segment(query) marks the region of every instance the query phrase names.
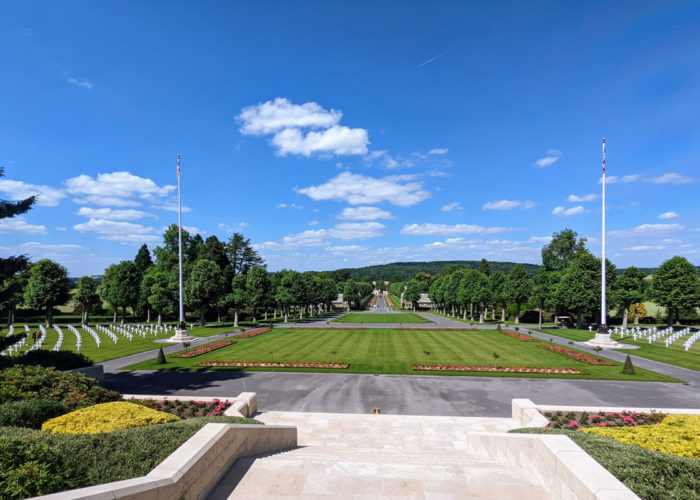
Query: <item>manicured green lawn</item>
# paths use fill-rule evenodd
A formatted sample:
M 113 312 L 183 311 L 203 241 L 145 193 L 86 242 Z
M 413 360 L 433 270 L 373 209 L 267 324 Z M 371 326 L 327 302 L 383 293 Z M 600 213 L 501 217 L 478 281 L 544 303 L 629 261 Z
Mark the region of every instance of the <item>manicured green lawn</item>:
M 494 330 L 478 331 L 412 330 L 389 329 L 329 330 L 276 329 L 261 335 L 245 339 L 238 338 L 236 344 L 189 359 L 167 356 L 167 365 L 157 365 L 154 360 L 132 365 L 126 369 L 204 369 L 196 367 L 196 363 L 203 360 L 345 362 L 350 364 L 347 370 L 287 368 L 248 368 L 244 370 L 271 371 L 310 371 L 356 373 L 418 374 L 465 375 L 465 372 L 430 372 L 413 370 L 413 363 L 494 365 L 493 352 L 499 353 L 498 366 L 566 367 L 577 368 L 588 375 L 567 375 L 527 374 L 532 377 L 541 377 L 668 381 L 675 380 L 662 375 L 639 369 L 634 376 L 621 375 L 622 365 L 600 366 L 589 365 L 540 348 L 545 342 L 522 342 Z M 468 375 L 505 376 L 523 376 L 518 374 L 472 373 Z M 221 368 L 237 370 L 241 368 Z
M 153 342 L 156 340 L 171 337 L 173 332 L 149 335 L 145 338 L 135 335 L 132 341 L 117 333 L 117 343 L 100 331 L 96 330 L 101 340 L 101 344 L 99 348 L 93 337 L 85 330 L 78 328 L 81 335 L 82 343 L 80 353 L 85 354 L 96 363 L 157 348 L 165 344 Z M 198 337 L 208 337 L 215 334 L 235 330 L 230 327 L 195 327 L 189 330 L 191 335 Z M 76 337 L 66 326 L 61 326 L 64 337 L 61 350 L 76 350 Z M 51 350 L 58 340 L 58 333 L 52 328 L 48 328 L 46 338 L 41 348 Z M 17 334 L 24 329 L 16 328 Z M 36 325 L 31 329 L 36 331 Z
M 693 370 L 700 371 L 700 341 L 698 341 L 686 352 L 683 347 L 683 343 L 690 335 L 686 335 L 666 348 L 663 337 L 650 344 L 645 338 L 635 342 L 631 336 L 621 339 L 613 333 L 613 340 L 626 344 L 639 346 L 639 349 L 621 351 L 629 354 Z M 576 341 L 586 341 L 592 339 L 596 333 L 587 330 L 565 329 L 545 329 L 541 330 L 533 329 L 536 331 L 549 335 L 565 338 Z
M 375 314 L 369 313 L 351 313 L 333 320 L 333 322 L 346 323 L 353 323 L 358 324 L 362 323 L 371 324 L 378 324 L 391 323 L 395 324 L 414 323 L 431 323 L 430 321 L 420 316 L 410 313 Z

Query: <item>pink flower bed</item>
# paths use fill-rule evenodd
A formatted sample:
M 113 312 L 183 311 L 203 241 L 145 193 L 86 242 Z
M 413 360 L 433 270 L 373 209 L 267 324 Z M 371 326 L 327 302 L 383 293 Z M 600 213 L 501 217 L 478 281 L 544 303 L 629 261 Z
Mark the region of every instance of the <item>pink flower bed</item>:
M 285 328 L 300 330 L 343 330 L 348 331 L 361 330 L 365 330 L 369 328 L 365 327 L 350 327 L 352 328 L 344 327 L 338 327 L 328 325 L 330 326 L 321 326 L 317 327 L 313 326 L 290 326 Z
M 586 412 L 572 412 L 553 411 L 541 413 L 550 421 L 546 428 L 561 428 L 575 430 L 587 427 L 629 427 L 641 425 L 659 424 L 665 415 L 657 412 L 646 413 L 626 411 L 620 412 L 594 412 L 590 413 Z
M 196 366 L 209 367 L 281 367 L 302 368 L 347 369 L 349 364 L 341 362 L 334 362 L 330 363 L 324 362 L 309 362 L 305 361 L 293 362 L 275 362 L 253 361 L 210 361 L 208 360 L 199 362 Z
M 271 329 L 269 328 L 263 328 L 259 329 L 253 330 L 237 336 L 237 338 L 248 338 L 263 334 L 264 333 L 271 331 Z
M 378 296 L 374 295 L 373 296 L 370 302 L 369 303 L 369 307 L 371 307 L 376 303 L 377 297 Z
M 551 351 L 588 364 L 595 365 L 603 365 L 607 366 L 614 365 L 614 362 L 600 359 L 587 354 L 571 350 L 561 346 L 553 345 L 540 345 L 541 348 Z
M 475 372 L 489 372 L 512 373 L 535 373 L 558 374 L 584 374 L 580 370 L 573 368 L 541 367 L 515 366 L 503 367 L 479 365 L 447 365 L 439 364 L 435 365 L 421 364 L 414 364 L 413 369 L 417 371 L 452 371 Z
M 166 398 L 161 402 L 156 403 L 152 406 L 153 410 L 166 412 L 177 416 L 184 419 L 189 418 L 206 417 L 223 416 L 225 411 L 232 405 L 228 400 L 222 401 L 218 399 L 214 399 L 210 402 L 200 401 L 179 401 L 178 399 L 172 400 Z
M 395 330 L 402 331 L 408 330 L 435 331 L 476 331 L 479 329 L 475 328 L 467 327 L 463 328 L 459 327 L 403 327 Z
M 537 341 L 537 339 L 517 333 L 513 331 L 509 330 L 501 330 L 501 333 L 505 334 L 514 338 L 518 340 L 528 342 L 533 341 Z
M 217 342 L 216 342 L 183 352 L 176 354 L 175 357 L 182 358 L 190 358 L 198 356 L 227 346 L 237 342 L 230 340 L 222 340 Z
M 385 298 L 386 303 L 388 307 L 394 307 L 392 302 L 388 295 L 386 295 Z

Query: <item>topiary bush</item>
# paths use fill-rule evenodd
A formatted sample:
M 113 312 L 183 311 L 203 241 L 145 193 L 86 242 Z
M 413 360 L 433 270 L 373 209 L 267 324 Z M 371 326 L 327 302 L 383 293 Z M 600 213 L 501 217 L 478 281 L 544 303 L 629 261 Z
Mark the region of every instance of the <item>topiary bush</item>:
M 160 347 L 157 355 L 156 362 L 158 364 L 166 364 L 166 360 L 164 352 L 162 347 Z
M 74 411 L 47 421 L 42 425 L 41 429 L 55 434 L 93 434 L 110 432 L 135 427 L 153 425 L 181 420 L 180 418 L 169 413 L 161 412 L 136 404 L 122 401 L 100 404 Z
M 622 371 L 623 374 L 630 375 L 635 375 L 635 369 L 632 362 L 630 355 L 628 354 L 625 361 Z
M 0 405 L 0 426 L 25 427 L 35 429 L 40 429 L 43 423 L 48 420 L 64 414 L 68 411 L 61 402 L 50 399 L 31 399 L 13 401 Z
M 35 398 L 50 399 L 60 402 L 70 411 L 100 403 L 121 400 L 121 395 L 117 392 L 106 389 L 100 386 L 96 380 L 86 377 L 81 373 L 63 372 L 54 369 L 37 366 L 16 366 L 0 371 L 0 405 L 10 401 Z

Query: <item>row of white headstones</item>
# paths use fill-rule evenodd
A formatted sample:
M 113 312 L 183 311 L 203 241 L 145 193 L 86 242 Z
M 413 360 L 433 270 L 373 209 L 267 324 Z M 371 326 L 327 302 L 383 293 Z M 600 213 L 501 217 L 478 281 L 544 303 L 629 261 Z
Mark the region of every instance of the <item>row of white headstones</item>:
M 97 324 L 93 328 L 87 325 L 82 325 L 81 328 L 91 335 L 99 348 L 102 342 L 99 332 L 108 337 L 117 345 L 119 338 L 115 332 L 132 342 L 135 336 L 143 338 L 150 336 L 156 336 L 165 333 L 174 333 L 175 327 L 168 325 L 113 325 L 105 326 Z M 27 344 L 27 340 L 30 334 L 30 329 L 28 325 L 24 325 L 24 330 L 27 336 L 0 352 L 1 356 L 12 356 L 20 352 Z M 41 335 L 35 339 L 29 351 L 40 349 L 44 344 L 47 334 L 47 329 L 42 325 L 38 326 Z M 58 335 L 58 339 L 51 351 L 59 351 L 64 341 L 64 334 L 62 328 L 55 324 L 53 328 Z M 79 330 L 73 325 L 67 325 L 67 329 L 71 331 L 76 338 L 76 351 L 79 352 L 82 346 L 82 336 Z M 14 325 L 10 325 L 7 336 L 12 336 L 15 332 Z
M 683 344 L 684 350 L 687 352 L 700 337 L 700 331 L 694 331 L 688 327 L 675 331 L 673 327 L 668 327 L 664 329 L 660 329 L 653 327 L 643 329 L 636 327 L 628 329 L 615 327 L 612 332 L 620 337 L 618 338 L 632 337 L 634 341 L 646 338 L 649 344 L 664 338 L 664 344 L 667 348 L 676 341 L 681 339 L 687 335 L 692 334 Z

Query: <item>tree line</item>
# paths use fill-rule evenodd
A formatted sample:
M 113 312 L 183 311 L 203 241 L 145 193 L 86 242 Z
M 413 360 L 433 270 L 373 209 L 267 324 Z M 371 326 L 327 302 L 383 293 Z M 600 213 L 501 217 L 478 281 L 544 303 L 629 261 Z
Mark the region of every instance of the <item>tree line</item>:
M 443 313 L 484 322 L 489 312 L 494 321 L 499 314 L 501 322 L 506 320 L 506 310 L 511 306 L 515 323 L 519 323 L 522 307 L 526 305 L 538 310 L 540 326 L 543 310 L 550 310 L 557 316 L 575 316 L 577 328 L 581 328 L 585 320 L 590 319 L 597 324 L 600 305 L 601 261 L 586 248 L 586 240 L 569 228 L 553 235 L 552 241 L 541 250 L 542 264 L 532 278 L 523 264 L 516 264 L 507 274 L 500 270 L 493 271 L 487 260 L 482 260 L 478 270 L 453 264 L 434 276 L 420 271 L 411 280 L 393 283 L 389 287 L 390 292 L 416 307 L 421 293 L 428 293 L 434 308 Z M 619 276 L 614 265 L 606 260 L 606 287 L 609 306 L 622 312 L 622 324 L 627 327 L 630 311 L 634 312 L 637 321 L 645 300 L 650 300 L 666 308 L 668 324 L 676 323 L 684 313 L 693 317 L 700 304 L 700 284 L 696 267 L 683 257 L 677 256 L 667 260 L 649 276 L 636 267 L 628 267 Z

